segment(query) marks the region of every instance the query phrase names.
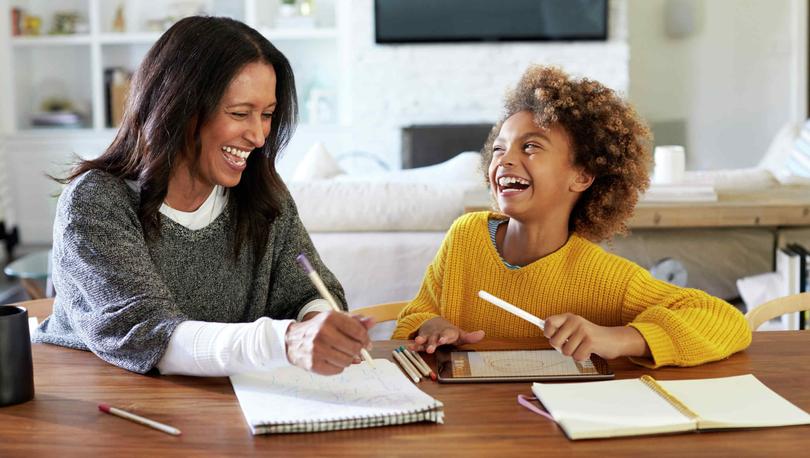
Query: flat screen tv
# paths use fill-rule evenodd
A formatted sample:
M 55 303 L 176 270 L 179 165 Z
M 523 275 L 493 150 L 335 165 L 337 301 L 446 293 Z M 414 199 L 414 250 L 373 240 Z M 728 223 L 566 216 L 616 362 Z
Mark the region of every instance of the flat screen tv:
M 415 43 L 473 41 L 536 41 L 607 40 L 608 0 L 375 0 L 375 34 L 377 43 Z

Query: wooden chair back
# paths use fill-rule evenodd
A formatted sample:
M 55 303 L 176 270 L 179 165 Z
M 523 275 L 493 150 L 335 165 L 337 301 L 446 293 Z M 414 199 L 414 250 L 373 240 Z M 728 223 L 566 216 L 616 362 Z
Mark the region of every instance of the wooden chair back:
M 785 314 L 810 310 L 810 292 L 806 292 L 778 298 L 761 305 L 746 313 L 745 317 L 748 322 L 751 329 L 755 331 L 764 323 L 772 319 Z
M 364 316 L 373 318 L 378 323 L 387 321 L 396 320 L 400 312 L 408 303 L 408 301 L 399 301 L 395 302 L 385 303 L 355 309 L 350 311 L 353 314 L 359 314 Z

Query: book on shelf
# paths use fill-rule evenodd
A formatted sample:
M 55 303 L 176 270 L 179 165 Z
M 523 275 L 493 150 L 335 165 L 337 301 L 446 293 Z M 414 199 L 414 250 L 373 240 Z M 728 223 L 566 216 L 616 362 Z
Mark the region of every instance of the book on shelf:
M 124 69 L 115 67 L 104 69 L 105 117 L 108 127 L 119 127 L 122 120 L 127 96 L 129 92 L 131 77 L 130 73 Z
M 779 297 L 794 295 L 802 292 L 802 277 L 806 277 L 806 261 L 804 265 L 804 273 L 802 270 L 802 259 L 806 258 L 789 246 L 785 246 L 777 250 L 776 257 L 776 271 L 779 275 L 781 287 L 780 288 Z M 796 312 L 783 315 L 780 319 L 785 330 L 800 330 L 801 312 Z
M 751 374 L 731 377 L 668 381 L 656 380 L 646 375 L 637 379 L 573 383 L 533 383 L 532 391 L 568 437 L 572 440 L 743 428 L 756 428 L 810 424 L 810 415 L 773 391 Z
M 803 245 L 796 243 L 787 244 L 787 247 L 798 255 L 799 260 L 798 293 L 807 292 L 810 285 L 808 282 L 808 262 L 810 262 L 810 253 Z M 797 312 L 798 329 L 800 330 L 807 329 L 807 312 Z
M 279 368 L 266 372 L 236 375 L 230 377 L 233 388 L 252 434 L 314 432 L 373 427 L 418 422 L 443 423 L 443 404 L 419 389 L 390 361 L 385 359 L 374 359 L 373 366 L 366 362 L 349 366 L 340 374 L 333 376 L 318 375 L 294 366 Z

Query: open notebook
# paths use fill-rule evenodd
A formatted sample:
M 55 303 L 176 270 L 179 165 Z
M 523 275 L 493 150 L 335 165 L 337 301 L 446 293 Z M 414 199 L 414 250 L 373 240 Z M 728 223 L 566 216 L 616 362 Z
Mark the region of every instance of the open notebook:
M 229 377 L 243 412 L 253 434 L 311 432 L 372 427 L 424 421 L 443 423 L 443 404 L 425 393 L 412 384 L 392 362 L 384 359 L 375 359 L 372 367 L 366 362 L 350 366 L 337 376 L 321 376 L 296 367 L 286 367 L 263 373 L 242 374 Z
M 810 415 L 772 391 L 751 374 L 733 377 L 669 381 L 657 381 L 647 375 L 637 379 L 561 384 L 533 383 L 533 392 L 570 439 L 600 438 L 716 429 L 765 427 L 810 424 Z

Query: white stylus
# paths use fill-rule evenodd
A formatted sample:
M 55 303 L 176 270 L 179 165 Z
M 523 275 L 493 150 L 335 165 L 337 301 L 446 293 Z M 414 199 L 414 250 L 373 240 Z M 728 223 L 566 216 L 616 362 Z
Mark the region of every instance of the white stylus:
M 506 311 L 511 313 L 535 325 L 544 331 L 545 322 L 541 319 L 493 295 L 482 290 L 477 293 L 479 297 L 501 308 Z

